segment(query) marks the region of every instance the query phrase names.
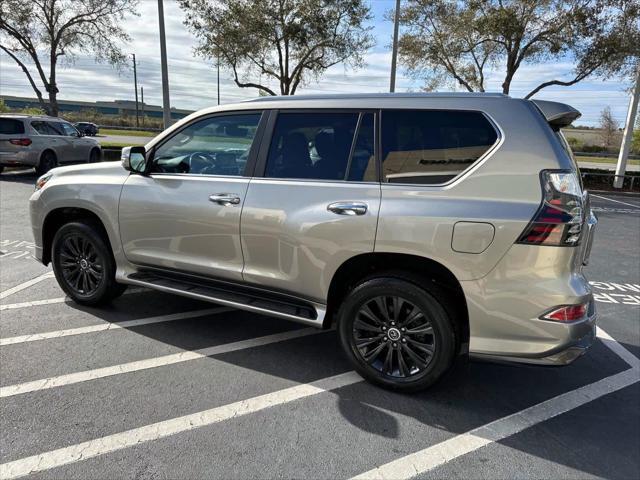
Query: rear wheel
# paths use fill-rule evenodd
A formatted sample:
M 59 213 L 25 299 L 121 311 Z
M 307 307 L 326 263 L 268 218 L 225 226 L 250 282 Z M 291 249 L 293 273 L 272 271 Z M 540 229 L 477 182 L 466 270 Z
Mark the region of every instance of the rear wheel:
M 52 260 L 54 273 L 60 286 L 75 302 L 86 305 L 96 305 L 108 302 L 124 292 L 126 285 L 118 284 L 115 280 L 116 265 L 109 247 L 100 229 L 93 221 L 69 223 L 61 227 L 54 236 L 52 247 Z
M 357 371 L 366 379 L 385 388 L 407 391 L 424 390 L 435 382 L 450 368 L 454 361 L 456 340 L 451 320 L 446 310 L 433 294 L 418 284 L 403 278 L 387 276 L 368 279 L 357 285 L 345 299 L 338 313 L 338 328 L 342 347 Z
M 51 151 L 45 151 L 41 156 L 40 161 L 38 165 L 35 170 L 38 175 L 42 175 L 46 173 L 53 168 L 57 167 L 58 163 L 55 154 Z

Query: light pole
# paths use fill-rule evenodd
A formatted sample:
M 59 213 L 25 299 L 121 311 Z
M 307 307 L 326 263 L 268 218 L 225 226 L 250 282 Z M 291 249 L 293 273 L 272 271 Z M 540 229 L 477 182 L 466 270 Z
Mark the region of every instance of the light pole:
M 395 92 L 396 74 L 397 61 L 398 45 L 399 25 L 400 5 L 400 0 L 396 0 L 395 12 L 394 17 L 394 31 L 392 53 L 391 73 L 390 80 L 390 91 L 391 93 Z
M 625 172 L 633 134 L 634 122 L 636 117 L 640 95 L 640 61 L 636 67 L 636 75 L 634 91 L 629 104 L 624 132 L 614 179 L 614 188 L 622 188 L 623 186 Z
M 132 54 L 133 61 L 134 81 L 135 95 L 136 117 L 136 127 L 140 126 L 139 125 L 139 114 L 138 95 L 137 74 L 136 58 L 136 54 Z
M 162 86 L 163 100 L 163 121 L 165 130 L 171 125 L 171 118 L 169 92 L 168 73 L 165 31 L 163 4 L 163 0 L 158 0 L 159 27 L 160 39 L 161 61 Z
M 220 105 L 220 62 L 219 55 L 218 53 L 217 60 L 217 104 Z

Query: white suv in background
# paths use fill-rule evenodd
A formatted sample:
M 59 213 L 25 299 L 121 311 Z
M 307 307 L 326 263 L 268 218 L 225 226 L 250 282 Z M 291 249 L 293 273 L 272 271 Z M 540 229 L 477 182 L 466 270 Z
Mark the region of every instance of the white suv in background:
M 71 123 L 55 117 L 26 115 L 5 115 L 0 115 L 0 174 L 5 166 L 24 166 L 33 167 L 40 176 L 60 164 L 72 162 L 86 162 L 93 163 L 101 160 L 101 149 L 97 140 L 83 136 Z

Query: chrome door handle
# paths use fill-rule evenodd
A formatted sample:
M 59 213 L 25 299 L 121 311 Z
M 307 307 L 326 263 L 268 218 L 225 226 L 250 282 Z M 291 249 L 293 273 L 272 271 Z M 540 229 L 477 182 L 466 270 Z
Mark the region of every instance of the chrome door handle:
M 364 215 L 366 212 L 368 207 L 366 203 L 354 202 L 338 202 L 327 205 L 327 210 L 340 215 Z
M 213 194 L 209 196 L 209 201 L 222 205 L 228 206 L 231 205 L 239 205 L 241 200 L 240 197 L 234 194 L 221 193 L 219 194 Z

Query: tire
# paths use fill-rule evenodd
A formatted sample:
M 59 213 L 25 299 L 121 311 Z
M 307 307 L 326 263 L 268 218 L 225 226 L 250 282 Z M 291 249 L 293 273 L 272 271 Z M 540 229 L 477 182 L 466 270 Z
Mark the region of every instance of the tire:
M 3 172 L 4 168 L 4 166 L 0 165 L 0 174 Z
M 437 299 L 435 290 L 428 290 L 413 278 L 393 275 L 386 275 L 363 280 L 345 298 L 338 312 L 338 331 L 342 348 L 358 373 L 371 382 L 387 389 L 409 392 L 424 390 L 441 378 L 454 363 L 456 348 L 456 336 L 450 315 Z
M 126 289 L 126 285 L 120 284 L 115 281 L 115 275 L 116 267 L 113 255 L 101 229 L 95 222 L 88 220 L 69 223 L 62 226 L 56 233 L 53 240 L 51 255 L 54 273 L 59 285 L 71 299 L 80 304 L 91 306 L 107 303 L 122 294 Z
M 100 154 L 100 150 L 97 148 L 93 148 L 90 152 L 89 158 L 88 161 L 90 163 L 96 163 L 101 161 Z
M 43 175 L 53 168 L 57 167 L 58 165 L 57 159 L 55 155 L 52 151 L 46 150 L 41 156 L 38 166 L 35 167 L 36 174 L 40 176 Z

